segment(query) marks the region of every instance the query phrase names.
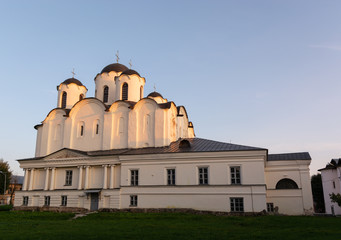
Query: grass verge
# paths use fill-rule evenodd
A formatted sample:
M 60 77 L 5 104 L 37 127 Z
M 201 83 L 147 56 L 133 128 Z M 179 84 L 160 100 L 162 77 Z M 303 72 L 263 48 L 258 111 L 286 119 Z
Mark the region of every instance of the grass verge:
M 328 239 L 338 239 L 341 234 L 341 229 L 337 227 L 341 224 L 341 218 L 325 217 L 290 216 L 229 217 L 225 216 L 199 215 L 175 213 L 96 213 L 74 220 L 69 220 L 75 215 L 71 213 L 29 212 L 9 211 L 11 212 L 0 212 L 0 231 L 2 239 L 115 239 L 217 239 Z

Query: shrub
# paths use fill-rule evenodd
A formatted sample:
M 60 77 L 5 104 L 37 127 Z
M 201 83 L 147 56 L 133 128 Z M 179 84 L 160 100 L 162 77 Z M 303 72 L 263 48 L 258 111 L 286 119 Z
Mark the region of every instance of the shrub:
M 0 211 L 8 211 L 12 210 L 13 206 L 11 205 L 0 205 Z

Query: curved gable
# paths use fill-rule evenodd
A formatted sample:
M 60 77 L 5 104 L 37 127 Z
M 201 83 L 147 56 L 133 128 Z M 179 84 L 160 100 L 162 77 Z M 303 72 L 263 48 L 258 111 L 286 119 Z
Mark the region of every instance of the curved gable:
M 103 102 L 99 100 L 96 98 L 86 98 L 76 103 L 72 108 L 69 114 L 70 117 L 73 118 L 77 115 L 79 116 L 81 113 L 81 116 L 87 116 L 101 113 L 102 115 L 106 108 L 106 107 Z
M 46 117 L 42 122 L 43 123 L 44 123 L 51 120 L 58 118 L 66 117 L 67 113 L 68 115 L 69 110 L 67 109 L 60 108 L 56 108 L 52 110 L 48 113 Z

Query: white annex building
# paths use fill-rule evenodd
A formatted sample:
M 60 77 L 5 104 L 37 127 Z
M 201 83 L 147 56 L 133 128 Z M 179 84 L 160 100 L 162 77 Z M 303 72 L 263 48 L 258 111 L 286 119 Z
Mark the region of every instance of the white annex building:
M 259 212 L 264 210 L 296 215 L 312 213 L 313 206 L 309 170 L 311 159 L 309 153 L 294 153 L 269 155 L 267 149 L 224 143 L 195 137 L 193 125 L 184 107 L 167 100 L 159 93 L 153 92 L 146 96 L 144 92 L 145 79 L 137 72 L 119 63 L 107 65 L 95 78 L 95 97 L 86 97 L 87 89 L 79 80 L 72 78 L 66 80 L 57 86 L 58 96 L 57 107 L 50 111 L 42 123 L 35 126 L 37 137 L 35 157 L 18 160 L 25 173 L 23 189 L 15 194 L 15 207 L 20 208 L 40 207 L 51 208 L 83 208 L 91 210 L 106 208 L 118 209 L 131 208 L 190 208 L 200 210 L 232 212 Z
M 341 209 L 338 205 L 337 203 L 332 203 L 329 194 L 341 194 L 341 158 L 337 159 L 332 159 L 330 163 L 327 164 L 325 168 L 319 170 L 321 173 L 322 182 L 324 197 L 325 206 L 325 210 L 327 214 L 337 215 L 341 215 Z

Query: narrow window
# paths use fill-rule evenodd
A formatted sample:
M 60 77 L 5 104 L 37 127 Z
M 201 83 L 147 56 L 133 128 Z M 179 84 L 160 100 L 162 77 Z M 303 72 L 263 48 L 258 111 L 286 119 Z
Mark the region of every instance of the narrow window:
M 197 170 L 199 170 L 199 184 L 202 185 L 207 185 L 208 183 L 208 168 L 206 167 L 201 167 Z
M 84 97 L 84 95 L 82 94 L 80 94 L 79 99 L 80 102 Z
M 230 208 L 231 212 L 244 212 L 244 207 L 243 198 L 230 198 Z
M 131 170 L 131 185 L 133 186 L 137 186 L 138 184 L 138 170 Z
M 240 167 L 230 167 L 231 179 L 231 184 L 241 184 L 240 171 Z
M 106 86 L 104 88 L 103 98 L 103 102 L 106 103 L 108 102 L 109 88 L 110 87 Z
M 97 122 L 96 127 L 96 135 L 100 134 L 99 133 L 99 124 Z
M 272 203 L 267 203 L 267 212 L 274 212 L 274 204 Z
M 85 126 L 81 125 L 80 130 L 80 136 L 83 136 L 84 132 L 84 127 Z
M 44 201 L 44 206 L 50 206 L 50 196 L 45 196 Z
M 72 175 L 73 171 L 71 170 L 66 170 L 65 187 L 66 186 L 71 186 L 72 184 Z
M 175 185 L 175 169 L 167 169 L 167 185 Z
M 67 196 L 61 196 L 61 206 L 67 206 Z
M 128 84 L 126 83 L 124 83 L 122 87 L 122 100 L 128 100 Z
M 67 95 L 68 94 L 64 91 L 62 95 L 62 101 L 61 108 L 66 108 Z
M 335 181 L 333 181 L 333 188 L 335 189 L 336 188 Z
M 28 196 L 23 196 L 23 206 L 27 206 L 28 204 L 28 200 L 29 200 Z
M 130 206 L 132 207 L 136 207 L 138 203 L 138 200 L 137 195 L 130 195 Z
M 143 97 L 143 86 L 141 86 L 140 89 L 140 99 L 144 98 Z

